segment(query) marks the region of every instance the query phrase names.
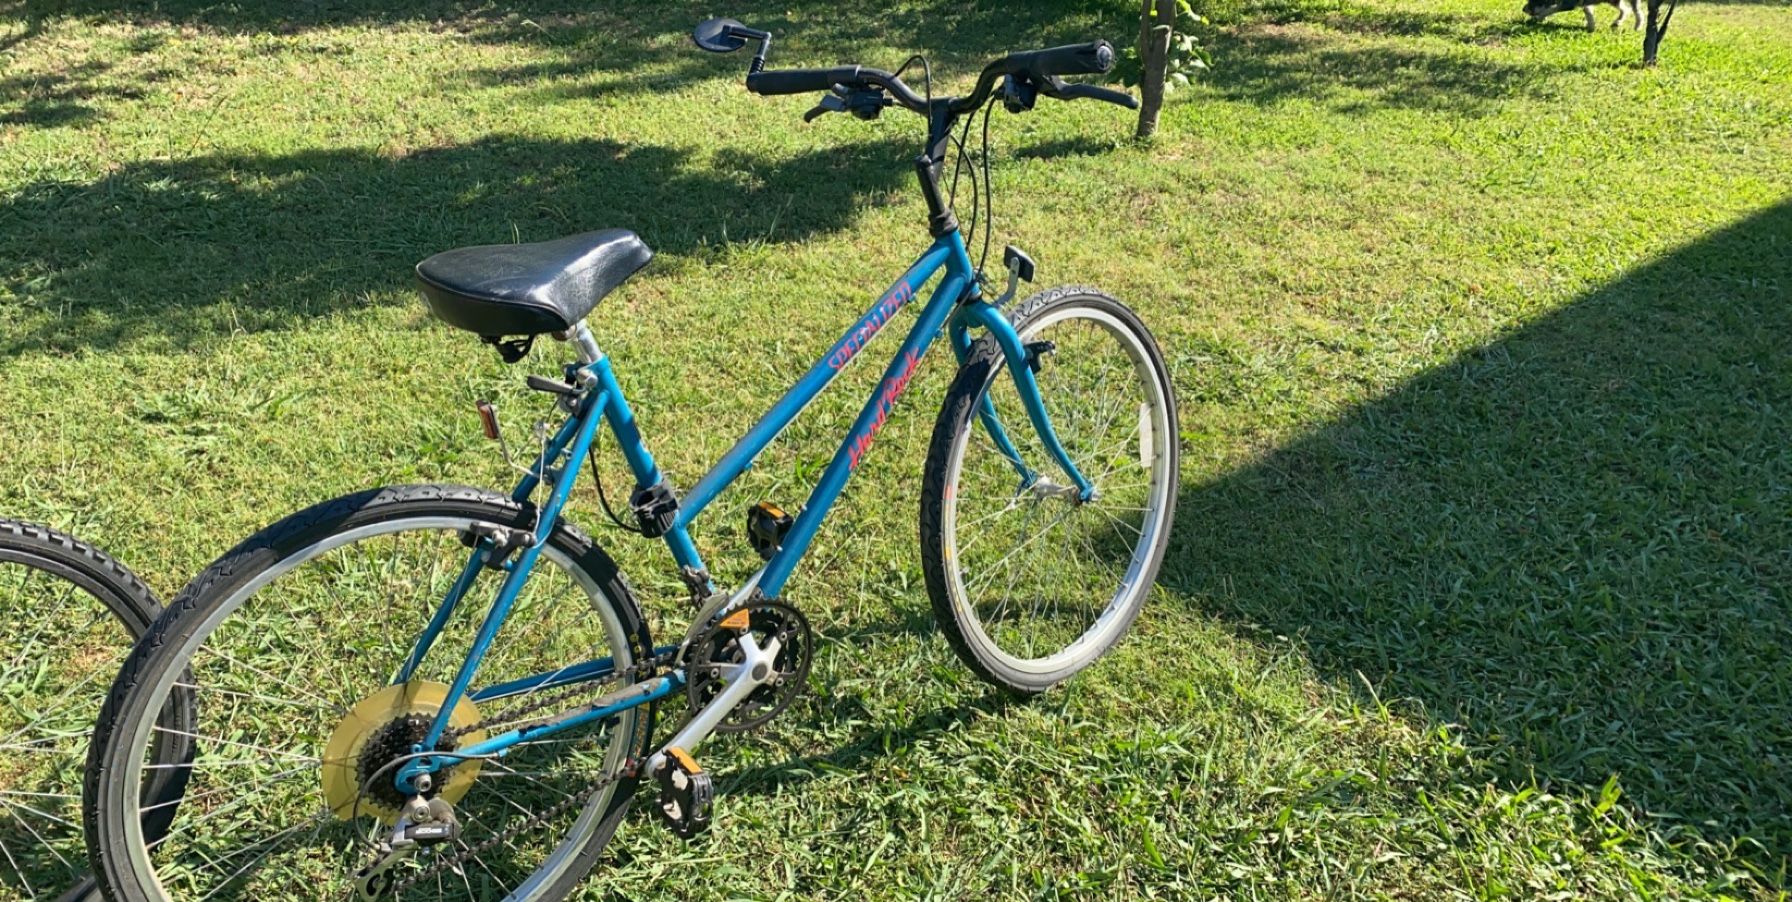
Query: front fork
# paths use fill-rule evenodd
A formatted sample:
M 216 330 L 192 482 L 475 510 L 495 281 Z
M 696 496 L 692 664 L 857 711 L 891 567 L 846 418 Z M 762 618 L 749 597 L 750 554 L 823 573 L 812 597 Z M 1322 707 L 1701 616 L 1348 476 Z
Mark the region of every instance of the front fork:
M 968 330 L 974 326 L 982 327 L 997 343 L 1002 352 L 1026 413 L 1047 452 L 1070 479 L 1081 502 L 1094 498 L 1095 488 L 1075 464 L 1058 438 L 1042 399 L 1029 352 L 1017 331 L 1000 309 L 979 297 L 966 302 L 953 317 L 948 328 L 951 343 L 961 365 L 967 361 L 973 343 Z M 1019 475 L 1021 489 L 1029 488 L 1039 481 L 1041 475 L 1026 463 L 1012 442 L 986 391 L 978 399 L 977 418 L 999 450 Z

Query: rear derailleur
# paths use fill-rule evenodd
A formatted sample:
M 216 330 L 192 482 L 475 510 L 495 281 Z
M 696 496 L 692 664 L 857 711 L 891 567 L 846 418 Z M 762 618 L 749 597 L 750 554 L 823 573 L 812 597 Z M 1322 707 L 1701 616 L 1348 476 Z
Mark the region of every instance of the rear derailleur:
M 461 828 L 450 804 L 445 799 L 414 796 L 406 801 L 404 811 L 386 840 L 377 845 L 378 857 L 355 873 L 356 897 L 362 900 L 383 899 L 393 890 L 395 867 L 425 847 L 459 839 Z

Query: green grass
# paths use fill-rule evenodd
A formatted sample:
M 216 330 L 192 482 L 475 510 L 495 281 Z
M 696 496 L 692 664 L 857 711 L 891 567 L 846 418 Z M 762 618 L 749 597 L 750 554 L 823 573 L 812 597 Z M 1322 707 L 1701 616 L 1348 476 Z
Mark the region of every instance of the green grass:
M 687 847 L 635 817 L 592 898 L 1573 898 L 1782 897 L 1792 856 L 1792 297 L 1792 12 L 1784 2 L 1688 4 L 1653 70 L 1637 69 L 1638 36 L 1576 31 L 1571 14 L 1527 28 L 1514 1 L 1364 2 L 1285 8 L 1218 33 L 1211 79 L 1174 97 L 1156 144 L 1132 146 L 1128 118 L 1110 106 L 1053 104 L 994 124 L 998 235 L 1038 258 L 1042 281 L 1094 283 L 1137 306 L 1166 349 L 1183 409 L 1183 496 L 1161 592 L 1118 653 L 1068 686 L 1025 705 L 988 695 L 933 631 L 914 549 L 921 459 L 949 367 L 931 358 L 786 596 L 808 609 L 822 636 L 812 695 L 764 733 L 704 750 L 720 779 L 717 834 Z M 415 260 L 452 246 L 624 225 L 641 233 L 661 257 L 593 317 L 663 465 L 688 486 L 926 242 L 908 163 L 919 141 L 913 117 L 800 123 L 806 101 L 745 95 L 738 59 L 695 54 L 684 33 L 704 13 L 663 3 L 112 4 L 0 3 L 0 512 L 60 524 L 105 545 L 167 594 L 246 533 L 310 502 L 381 482 L 504 482 L 469 407 L 494 395 L 517 436 L 542 409 L 519 378 L 559 362 L 551 348 L 517 369 L 428 318 L 408 281 Z M 924 50 L 948 90 L 1000 50 L 1134 32 L 1127 5 L 898 3 L 877 14 L 795 0 L 731 14 L 779 33 L 778 62 L 893 64 Z M 796 504 L 876 377 L 856 367 L 700 525 L 699 546 L 729 581 L 752 571 L 737 512 L 761 497 Z M 599 532 L 662 623 L 681 614 L 677 582 L 659 547 Z M 596 530 L 595 498 L 583 488 L 573 518 Z

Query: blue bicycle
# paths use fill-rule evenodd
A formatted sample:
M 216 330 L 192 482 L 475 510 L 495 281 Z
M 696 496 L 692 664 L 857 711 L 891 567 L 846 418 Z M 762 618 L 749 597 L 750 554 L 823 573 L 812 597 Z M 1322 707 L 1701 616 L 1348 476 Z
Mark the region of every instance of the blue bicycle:
M 657 788 L 656 814 L 686 838 L 708 827 L 713 784 L 693 754 L 708 736 L 764 725 L 804 689 L 815 643 L 808 622 L 781 590 L 932 344 L 943 334 L 959 362 L 927 455 L 920 532 L 927 588 L 940 624 L 960 657 L 984 679 L 1018 693 L 1042 692 L 1089 665 L 1119 640 L 1142 607 L 1165 555 L 1178 483 L 1177 421 L 1169 376 L 1155 341 L 1130 309 L 1092 288 L 1056 288 L 1010 303 L 1034 264 L 1012 247 L 1000 296 L 972 259 L 941 175 L 950 154 L 997 98 L 1013 113 L 1031 109 L 1040 97 L 1134 103 L 1125 93 L 1060 80 L 1109 69 L 1113 50 L 1104 42 L 1011 54 L 989 64 L 965 97 L 917 93 L 896 73 L 861 67 L 766 70 L 771 34 L 722 18 L 697 26 L 696 44 L 719 53 L 758 43 L 745 84 L 758 95 L 823 93 L 808 118 L 839 111 L 870 119 L 895 106 L 927 118 L 927 143 L 916 164 L 933 244 L 707 474 L 681 493 L 649 454 L 616 373 L 585 322 L 602 298 L 649 262 L 652 251 L 632 232 L 607 229 L 540 243 L 452 249 L 417 265 L 423 295 L 437 318 L 480 336 L 513 363 L 543 334 L 567 342 L 576 358 L 556 376 L 527 379 L 566 415 L 558 430 L 539 430 L 535 459 L 510 494 L 441 485 L 378 488 L 323 503 L 275 523 L 226 554 L 184 589 L 123 668 L 102 711 L 86 776 L 87 829 L 96 873 L 116 900 L 304 893 L 309 896 L 550 899 L 566 896 L 593 867 L 643 779 Z M 765 564 L 736 588 L 722 588 L 689 536 L 693 521 L 931 280 L 932 293 L 809 497 L 794 514 L 762 502 L 748 512 L 747 536 Z M 606 425 L 636 483 L 618 525 L 666 542 L 696 612 L 678 641 L 657 645 L 612 558 L 561 514 Z M 170 727 L 155 715 L 177 691 L 196 697 L 188 760 L 167 766 L 151 754 Z M 143 788 L 165 766 L 190 770 L 183 800 L 149 802 Z M 502 441 L 495 414 L 482 405 L 488 435 Z M 660 712 L 677 712 L 673 728 L 656 730 Z

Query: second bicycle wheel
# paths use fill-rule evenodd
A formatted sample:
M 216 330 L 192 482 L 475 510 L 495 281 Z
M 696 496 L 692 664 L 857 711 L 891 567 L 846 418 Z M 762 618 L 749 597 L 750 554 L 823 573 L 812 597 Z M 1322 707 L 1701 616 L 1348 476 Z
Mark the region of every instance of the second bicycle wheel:
M 0 897 L 83 899 L 93 894 L 80 828 L 79 790 L 89 734 L 105 690 L 133 644 L 161 610 L 154 596 L 132 572 L 95 547 L 53 529 L 0 519 L 0 619 L 6 624 L 0 644 L 0 761 L 0 852 Z M 178 764 L 185 744 L 177 737 L 156 744 L 149 756 L 162 765 Z M 149 786 L 158 799 L 179 794 L 180 772 L 165 768 Z M 178 731 L 183 722 L 178 711 L 162 723 Z M 173 707 L 180 709 L 185 700 L 176 695 Z M 147 832 L 159 829 L 153 818 Z
M 387 860 L 380 895 L 402 898 L 553 899 L 566 895 L 589 870 L 627 808 L 635 782 L 628 767 L 651 728 L 651 708 L 635 708 L 603 723 L 513 746 L 504 757 L 465 762 L 437 775 L 434 797 L 451 803 L 460 834 L 395 862 L 374 845 L 389 834 L 404 800 L 390 779 L 434 719 L 506 572 L 483 565 L 469 571 L 474 581 L 407 682 L 395 682 L 469 558 L 471 536 L 495 529 L 535 532 L 535 510 L 499 495 L 459 487 L 411 486 L 358 493 L 293 514 L 228 553 L 184 590 L 126 663 L 100 715 L 86 779 L 87 826 L 96 872 L 112 898 L 124 900 L 282 897 L 349 898 L 363 869 Z M 574 681 L 604 658 L 626 671 L 651 648 L 633 599 L 609 558 L 581 534 L 562 524 L 553 529 L 535 568 L 450 722 L 453 733 L 434 748 L 446 751 L 567 710 L 618 686 L 616 682 Z M 144 834 L 138 788 L 154 767 L 144 752 L 164 730 L 149 716 L 180 686 L 198 698 L 190 782 L 163 839 Z
M 1069 287 L 1046 290 L 1014 307 L 1010 317 L 1024 344 L 1039 351 L 1036 379 L 1055 431 L 1074 464 L 1095 485 L 1095 497 L 1082 501 L 1040 441 L 1025 412 L 1004 356 L 991 338 L 975 346 L 949 391 L 932 436 L 922 497 L 921 528 L 924 572 L 936 616 L 956 652 L 982 679 L 1021 694 L 1043 691 L 1091 664 L 1123 636 L 1149 594 L 1167 547 L 1178 483 L 1177 417 L 1168 374 L 1156 343 L 1137 317 L 1117 300 L 1090 289 Z M 1005 449 L 984 419 L 993 420 L 1011 443 Z

